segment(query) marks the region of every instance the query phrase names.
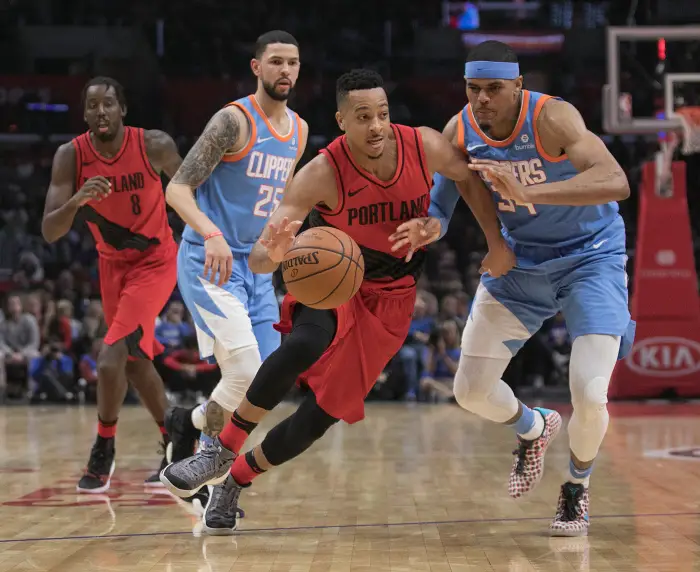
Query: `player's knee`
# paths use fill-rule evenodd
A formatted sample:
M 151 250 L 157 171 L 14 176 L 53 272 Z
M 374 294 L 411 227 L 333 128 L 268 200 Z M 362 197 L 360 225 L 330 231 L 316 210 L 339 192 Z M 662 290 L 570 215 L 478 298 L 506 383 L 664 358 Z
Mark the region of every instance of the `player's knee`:
M 466 356 L 462 356 L 454 381 L 453 393 L 457 402 L 462 408 L 471 411 L 477 411 L 482 403 L 487 402 L 490 393 L 494 384 L 487 380 L 480 374 L 478 368 L 473 367 L 473 360 Z
M 231 412 L 235 410 L 241 402 L 252 382 L 261 364 L 260 354 L 256 345 L 246 348 L 233 355 L 223 355 L 217 345 L 215 349 L 215 355 L 221 371 L 221 379 L 211 395 L 211 399 L 217 403 L 226 410 Z
M 609 383 L 608 379 L 604 377 L 596 377 L 582 383 L 572 383 L 571 390 L 573 408 L 582 420 L 592 418 L 605 413 L 608 400 L 607 395 Z
M 313 365 L 320 358 L 330 345 L 333 337 L 324 330 L 313 325 L 304 325 L 294 329 L 279 349 L 284 353 L 291 367 L 296 371 L 303 372 Z
M 125 370 L 128 355 L 126 350 L 126 346 L 120 341 L 113 345 L 103 345 L 97 360 L 97 366 L 98 380 L 110 381 L 123 374 Z

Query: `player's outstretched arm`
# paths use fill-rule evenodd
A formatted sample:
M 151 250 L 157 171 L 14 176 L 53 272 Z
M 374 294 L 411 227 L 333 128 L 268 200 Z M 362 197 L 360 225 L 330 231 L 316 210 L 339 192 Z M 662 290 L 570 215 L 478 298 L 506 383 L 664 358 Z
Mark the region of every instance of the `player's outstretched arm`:
M 497 277 L 507 273 L 515 264 L 515 258 L 503 238 L 493 199 L 490 192 L 475 173 L 470 172 L 464 154 L 459 150 L 457 138 L 457 124 L 460 114 L 456 114 L 446 125 L 442 135 L 431 129 L 420 127 L 429 170 L 436 172 L 431 193 L 431 202 L 428 219 L 415 219 L 399 226 L 396 233 L 389 238 L 394 244 L 391 250 L 397 250 L 411 243 L 411 249 L 407 257 L 409 260 L 414 250 L 438 239 L 445 235 L 460 194 L 473 213 L 485 236 L 489 251 L 482 263 L 482 268 Z
M 250 131 L 247 120 L 241 111 L 236 106 L 230 106 L 220 110 L 213 116 L 169 183 L 166 190 L 166 201 L 190 227 L 203 237 L 220 231 L 212 221 L 198 208 L 193 193 L 209 176 L 221 160 L 225 153 L 238 145 L 240 141 L 247 141 Z
M 165 173 L 168 178 L 172 179 L 182 163 L 182 159 L 180 155 L 176 144 L 170 135 L 160 130 L 148 130 L 144 132 L 144 137 L 148 158 L 156 173 Z
M 94 177 L 85 181 L 78 192 L 74 194 L 75 180 L 76 151 L 72 143 L 67 143 L 60 146 L 56 152 L 53 160 L 51 180 L 45 202 L 45 207 L 42 222 L 42 234 L 45 240 L 50 243 L 55 242 L 69 232 L 79 208 L 86 203 L 92 200 L 98 201 L 110 194 L 111 188 L 109 181 L 103 177 Z
M 260 238 L 254 246 L 249 259 L 249 267 L 254 273 L 261 274 L 271 273 L 276 269 L 291 246 L 304 219 L 317 204 L 322 204 L 331 209 L 336 208 L 338 197 L 335 174 L 324 155 L 319 155 L 296 173 L 277 210 L 273 213 Z

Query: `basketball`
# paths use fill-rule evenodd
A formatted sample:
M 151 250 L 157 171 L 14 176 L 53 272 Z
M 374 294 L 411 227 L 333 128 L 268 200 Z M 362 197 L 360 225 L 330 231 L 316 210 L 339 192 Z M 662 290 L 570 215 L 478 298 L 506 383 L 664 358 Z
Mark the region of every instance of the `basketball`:
M 338 307 L 350 299 L 359 289 L 364 276 L 364 260 L 360 248 L 352 238 L 340 230 L 330 227 L 314 227 L 298 235 L 282 263 L 283 279 L 289 293 L 301 303 L 309 307 L 319 309 L 330 309 Z

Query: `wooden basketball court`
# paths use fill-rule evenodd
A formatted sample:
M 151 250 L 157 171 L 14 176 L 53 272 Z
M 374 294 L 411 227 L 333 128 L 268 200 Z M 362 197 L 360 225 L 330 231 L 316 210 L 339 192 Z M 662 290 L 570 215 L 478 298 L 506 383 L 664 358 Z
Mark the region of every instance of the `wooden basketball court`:
M 169 496 L 145 491 L 141 481 L 158 466 L 157 431 L 144 409 L 133 407 L 122 412 L 117 440 L 117 468 L 110 492 L 103 496 L 77 495 L 74 488 L 92 444 L 96 414 L 94 408 L 24 407 L 0 409 L 0 571 L 246 572 L 401 571 L 700 571 L 700 405 L 614 405 L 611 428 L 592 481 L 591 536 L 586 539 L 551 539 L 546 535 L 567 460 L 567 437 L 563 433 L 550 451 L 544 481 L 531 497 L 519 502 L 508 499 L 506 484 L 514 441 L 510 430 L 483 422 L 453 406 L 368 405 L 368 420 L 356 426 L 339 425 L 302 457 L 261 478 L 241 498 L 247 515 L 235 537 L 202 537 L 197 521 Z M 283 405 L 260 428 L 257 437 L 293 408 Z

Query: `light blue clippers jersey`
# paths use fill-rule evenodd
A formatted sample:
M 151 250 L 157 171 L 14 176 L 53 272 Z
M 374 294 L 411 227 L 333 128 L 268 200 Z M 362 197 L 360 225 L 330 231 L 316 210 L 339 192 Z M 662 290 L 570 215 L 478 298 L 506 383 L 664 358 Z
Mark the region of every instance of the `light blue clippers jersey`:
M 537 117 L 544 104 L 551 96 L 535 92 L 524 90 L 520 115 L 514 131 L 509 138 L 503 141 L 492 140 L 480 129 L 469 104 L 460 113 L 461 144 L 471 157 L 510 163 L 517 179 L 525 186 L 567 180 L 579 173 L 565 155 L 558 157 L 549 156 L 541 146 L 536 129 Z M 579 243 L 606 229 L 612 232 L 624 232 L 624 224 L 618 212 L 617 202 L 588 206 L 570 206 L 531 204 L 517 204 L 511 200 L 505 200 L 494 192 L 493 196 L 503 228 L 504 236 L 519 244 L 535 246 L 563 247 Z
M 199 207 L 222 232 L 234 254 L 248 254 L 259 237 L 267 221 L 281 201 L 287 181 L 292 175 L 300 144 L 300 119 L 296 113 L 287 110 L 292 128 L 287 135 L 281 136 L 274 129 L 253 95 L 228 104 L 238 106 L 247 116 L 251 129 L 250 138 L 246 147 L 237 153 L 225 155 L 209 177 L 196 191 L 196 200 Z M 182 238 L 193 244 L 203 245 L 203 237 L 187 225 Z

